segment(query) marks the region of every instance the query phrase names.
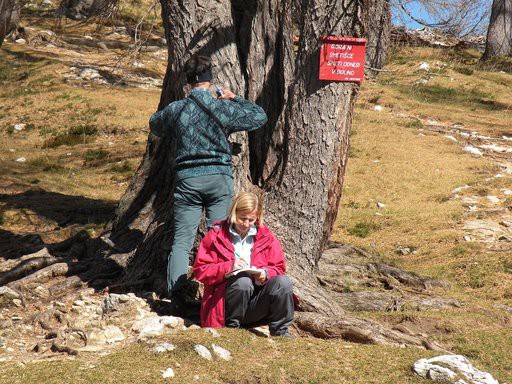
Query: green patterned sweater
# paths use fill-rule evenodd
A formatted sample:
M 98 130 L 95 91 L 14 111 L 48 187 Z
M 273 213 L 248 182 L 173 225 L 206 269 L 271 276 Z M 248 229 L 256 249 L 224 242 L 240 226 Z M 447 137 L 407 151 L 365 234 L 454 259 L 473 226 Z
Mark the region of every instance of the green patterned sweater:
M 231 152 L 228 137 L 231 133 L 239 131 L 253 131 L 263 126 L 267 121 L 267 116 L 263 109 L 254 103 L 237 96 L 232 100 L 220 100 L 213 96 L 209 89 L 201 88 L 194 88 L 191 93 L 202 102 L 224 125 L 224 131 L 219 127 L 208 114 L 189 98 L 173 102 L 161 110 L 152 115 L 149 122 L 152 133 L 158 136 L 170 134 L 176 143 L 176 153 L 175 162 L 176 180 L 192 177 L 217 174 L 224 174 L 232 176 L 231 163 Z

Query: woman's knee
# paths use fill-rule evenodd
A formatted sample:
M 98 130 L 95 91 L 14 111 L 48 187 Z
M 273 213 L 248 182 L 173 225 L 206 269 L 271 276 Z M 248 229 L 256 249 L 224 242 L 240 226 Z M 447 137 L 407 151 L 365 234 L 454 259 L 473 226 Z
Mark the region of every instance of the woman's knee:
M 251 291 L 254 289 L 254 285 L 252 279 L 249 277 L 245 276 L 241 276 L 229 284 L 229 289 L 240 291 Z
M 274 288 L 284 292 L 291 293 L 293 289 L 293 285 L 290 279 L 287 275 L 278 275 L 280 276 L 276 276 L 270 280 L 269 280 L 267 284 L 272 284 Z

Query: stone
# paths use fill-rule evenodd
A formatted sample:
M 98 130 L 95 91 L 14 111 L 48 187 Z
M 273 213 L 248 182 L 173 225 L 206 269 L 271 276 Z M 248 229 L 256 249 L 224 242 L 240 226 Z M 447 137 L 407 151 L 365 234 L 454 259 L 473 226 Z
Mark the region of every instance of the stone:
M 135 322 L 132 326 L 132 330 L 139 333 L 139 338 L 144 338 L 153 337 L 161 335 L 165 333 L 167 329 L 175 329 L 183 325 L 183 319 L 177 317 L 171 316 L 164 316 L 160 317 L 156 316 L 154 317 L 145 318 Z
M 164 343 L 156 346 L 151 350 L 155 353 L 163 353 L 168 351 L 172 351 L 175 349 L 175 345 L 171 343 L 167 342 Z
M 5 286 L 1 286 L 3 287 L 0 287 L 0 308 L 10 305 L 13 301 L 13 300 L 17 299 L 19 300 L 21 296 L 15 291 Z
M 449 135 L 445 135 L 444 137 L 454 142 L 458 142 L 458 140 L 453 136 Z
M 492 144 L 490 145 L 483 145 L 479 146 L 479 148 L 487 150 L 494 152 L 501 153 L 512 153 L 512 148 L 502 147 Z
M 212 344 L 212 349 L 215 355 L 221 359 L 227 361 L 228 361 L 232 360 L 232 356 L 230 352 L 227 350 L 215 344 Z
M 451 382 L 456 377 L 460 378 L 456 383 L 479 384 L 500 384 L 489 373 L 481 371 L 473 367 L 471 363 L 463 355 L 443 355 L 429 359 L 421 359 L 415 362 L 412 367 L 412 371 L 419 376 L 436 381 L 445 382 Z
M 210 351 L 204 346 L 200 344 L 196 344 L 194 348 L 195 352 L 201 357 L 207 360 L 212 360 L 212 356 Z
M 22 38 L 18 38 L 20 39 L 16 39 L 15 42 L 19 44 L 26 44 L 26 40 Z
M 205 332 L 209 333 L 215 338 L 220 337 L 220 335 L 218 331 L 216 329 L 212 328 L 204 328 Z
M 125 340 L 125 337 L 123 333 L 119 327 L 111 325 L 105 327 L 103 331 L 105 336 L 106 342 L 106 343 L 111 344 Z
M 422 71 L 428 71 L 426 72 L 430 71 L 430 65 L 428 63 L 424 62 L 423 62 L 419 65 L 418 69 Z
M 172 368 L 167 368 L 166 370 L 162 371 L 162 377 L 165 378 L 171 378 L 175 376 L 174 372 Z
M 16 158 L 16 162 L 18 162 L 22 163 L 26 162 L 26 158 L 25 157 L 21 157 L 17 159 Z
M 490 202 L 494 204 L 496 204 L 500 203 L 500 199 L 496 196 L 495 196 L 489 195 L 491 196 L 487 196 L 487 200 Z
M 470 146 L 466 146 L 462 149 L 466 152 L 467 152 L 476 157 L 479 157 L 483 156 L 483 153 L 477 148 Z
M 248 330 L 256 335 L 261 337 L 270 338 L 270 332 L 268 326 L 261 326 L 257 327 L 249 328 Z
M 24 130 L 26 126 L 26 124 L 22 123 L 18 123 L 20 124 L 15 124 L 14 126 L 14 130 L 19 131 L 17 132 Z
M 375 111 L 381 112 L 383 109 L 384 108 L 380 105 L 376 105 L 374 108 Z
M 37 286 L 33 291 L 36 296 L 40 298 L 49 298 L 50 296 L 50 290 L 45 287 L 41 286 Z
M 385 204 L 381 202 L 377 202 L 377 204 L 376 204 L 378 208 L 383 208 L 387 206 Z

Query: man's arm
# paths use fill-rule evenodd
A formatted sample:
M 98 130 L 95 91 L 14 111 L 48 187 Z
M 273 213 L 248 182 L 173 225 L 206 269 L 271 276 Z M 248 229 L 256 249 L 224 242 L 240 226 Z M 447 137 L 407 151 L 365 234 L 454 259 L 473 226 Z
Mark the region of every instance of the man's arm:
M 223 95 L 218 99 L 227 99 L 231 101 L 231 103 L 227 105 L 227 112 L 228 116 L 226 116 L 227 123 L 224 124 L 230 133 L 240 131 L 252 131 L 261 128 L 268 120 L 266 113 L 260 106 L 235 94 L 229 90 L 223 90 Z
M 161 110 L 154 113 L 149 120 L 149 124 L 152 135 L 153 134 L 160 137 L 168 133 L 166 127 L 171 124 L 172 118 L 172 112 L 171 107 L 167 106 Z

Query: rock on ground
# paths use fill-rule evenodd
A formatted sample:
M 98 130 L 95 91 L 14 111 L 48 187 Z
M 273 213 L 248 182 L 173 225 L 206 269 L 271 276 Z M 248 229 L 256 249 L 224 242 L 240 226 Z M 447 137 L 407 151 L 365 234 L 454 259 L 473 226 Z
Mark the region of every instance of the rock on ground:
M 452 382 L 456 378 L 462 378 L 455 382 L 461 384 L 500 384 L 489 373 L 481 371 L 473 367 L 466 357 L 459 355 L 444 355 L 428 359 L 419 359 L 412 367 L 412 371 L 419 376 L 428 379 L 441 382 Z

